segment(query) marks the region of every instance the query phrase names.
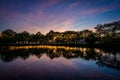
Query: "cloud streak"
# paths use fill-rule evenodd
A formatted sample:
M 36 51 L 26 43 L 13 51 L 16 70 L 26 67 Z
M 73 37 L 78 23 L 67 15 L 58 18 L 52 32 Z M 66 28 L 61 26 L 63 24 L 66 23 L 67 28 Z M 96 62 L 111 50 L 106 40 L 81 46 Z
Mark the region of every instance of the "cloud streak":
M 95 20 L 100 18 L 104 16 L 106 14 L 102 14 L 118 9 L 119 11 L 120 7 L 118 4 L 118 2 L 110 0 L 109 4 L 106 5 L 100 4 L 106 1 L 101 0 L 99 3 L 95 1 L 87 1 L 86 4 L 84 0 L 74 0 L 76 1 L 70 0 L 65 0 L 64 2 L 60 0 L 38 0 L 32 1 L 34 0 L 28 1 L 26 0 L 26 2 L 14 2 L 14 1 L 10 3 L 4 3 L 2 2 L 0 6 L 0 19 L 1 17 L 0 23 L 1 23 L 9 27 L 4 27 L 0 26 L 0 30 L 6 29 L 7 28 L 11 28 L 16 30 L 17 31 L 27 30 L 28 31 L 32 33 L 34 33 L 37 31 L 39 31 L 43 33 L 47 33 L 50 29 L 57 31 L 63 31 L 71 29 L 75 30 L 77 29 L 76 27 L 80 27 L 77 25 L 77 26 L 75 25 L 80 23 L 81 23 L 80 26 L 82 26 L 86 25 L 87 24 L 82 25 L 82 22 L 83 22 L 87 23 L 90 16 L 96 16 Z M 98 16 L 96 15 L 101 14 L 101 16 Z M 92 3 L 96 5 L 91 5 Z M 118 14 L 117 12 L 116 14 Z M 93 24 L 92 22 L 91 24 Z M 91 26 L 90 24 L 89 26 Z M 88 27 L 87 25 L 86 27 Z M 15 3 L 17 4 L 14 4 Z M 3 4 L 5 5 L 2 5 Z

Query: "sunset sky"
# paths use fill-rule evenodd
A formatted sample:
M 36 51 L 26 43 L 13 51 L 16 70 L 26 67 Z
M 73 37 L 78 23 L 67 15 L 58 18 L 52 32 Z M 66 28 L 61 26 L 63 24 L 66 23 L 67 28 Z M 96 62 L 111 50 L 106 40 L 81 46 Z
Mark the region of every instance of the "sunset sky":
M 0 32 L 8 28 L 18 32 L 25 31 L 25 30 L 31 33 L 35 33 L 39 31 L 42 33 L 46 33 L 50 31 L 48 30 L 60 31 L 60 32 L 68 30 L 72 30 L 79 31 L 85 29 L 90 29 L 94 28 L 97 24 L 106 23 L 114 21 L 120 20 L 120 0 L 0 0 Z

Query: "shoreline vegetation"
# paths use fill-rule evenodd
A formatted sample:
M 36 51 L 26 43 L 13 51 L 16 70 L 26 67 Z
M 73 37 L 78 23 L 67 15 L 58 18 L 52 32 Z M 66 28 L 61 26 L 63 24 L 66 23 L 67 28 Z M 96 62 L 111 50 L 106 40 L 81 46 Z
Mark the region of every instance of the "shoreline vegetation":
M 40 32 L 38 32 L 35 34 L 31 34 L 26 31 L 24 31 L 20 33 L 18 33 L 11 29 L 7 29 L 1 32 L 0 39 L 0 46 L 19 46 L 23 45 L 21 46 L 34 45 L 47 45 L 64 46 L 70 46 L 87 47 L 119 47 L 120 45 L 120 21 L 118 21 L 114 22 L 105 24 L 98 24 L 98 25 L 94 27 L 95 31 L 88 30 L 88 29 L 81 31 L 70 31 L 60 32 L 56 32 L 52 30 L 51 30 L 45 35 Z
M 28 44 L 22 44 L 10 43 L 11 44 L 5 43 L 7 44 L 0 44 L 0 46 L 43 46 L 41 45 L 48 46 L 60 46 L 73 47 L 86 47 L 91 48 L 89 47 L 94 48 L 119 48 L 120 46 L 120 44 L 51 44 L 53 43 L 47 44 L 36 44 L 38 43 L 34 44 L 26 43 Z

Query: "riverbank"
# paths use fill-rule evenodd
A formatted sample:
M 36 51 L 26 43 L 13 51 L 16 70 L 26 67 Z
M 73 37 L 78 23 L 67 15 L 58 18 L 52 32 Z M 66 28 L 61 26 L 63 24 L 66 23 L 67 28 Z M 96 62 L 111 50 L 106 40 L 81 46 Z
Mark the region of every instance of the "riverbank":
M 120 44 L 17 44 L 11 43 L 9 44 L 0 44 L 0 46 L 33 46 L 44 45 L 57 46 L 64 46 L 77 47 L 85 47 L 98 48 L 120 48 Z

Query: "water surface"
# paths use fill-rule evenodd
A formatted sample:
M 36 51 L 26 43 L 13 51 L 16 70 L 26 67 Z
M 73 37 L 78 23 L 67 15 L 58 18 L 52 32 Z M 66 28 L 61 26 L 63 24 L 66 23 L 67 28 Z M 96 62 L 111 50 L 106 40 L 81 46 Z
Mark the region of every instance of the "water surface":
M 0 52 L 0 80 L 89 80 L 120 80 L 120 51 L 118 50 L 103 49 L 91 48 L 72 47 L 58 46 L 12 46 L 8 47 L 1 47 Z

